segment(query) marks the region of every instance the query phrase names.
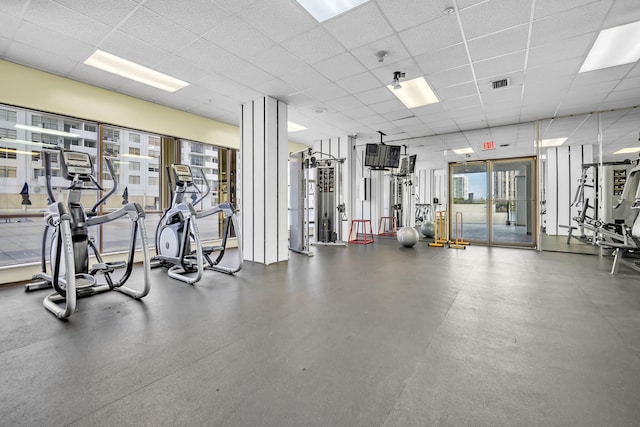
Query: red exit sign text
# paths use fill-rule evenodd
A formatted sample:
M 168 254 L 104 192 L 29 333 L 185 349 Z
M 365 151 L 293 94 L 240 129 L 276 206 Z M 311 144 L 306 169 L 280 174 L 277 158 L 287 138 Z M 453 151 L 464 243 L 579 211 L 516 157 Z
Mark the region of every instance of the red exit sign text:
M 483 142 L 483 150 L 491 150 L 495 148 L 494 146 L 494 142 L 492 141 L 486 141 L 488 142 Z

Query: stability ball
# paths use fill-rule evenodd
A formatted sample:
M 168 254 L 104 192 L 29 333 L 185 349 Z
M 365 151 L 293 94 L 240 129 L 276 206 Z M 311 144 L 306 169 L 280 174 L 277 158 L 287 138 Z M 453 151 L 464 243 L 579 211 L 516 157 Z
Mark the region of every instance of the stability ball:
M 397 240 L 405 247 L 412 247 L 418 242 L 419 238 L 419 233 L 415 228 L 411 227 L 403 227 L 397 231 Z
M 430 221 L 427 221 L 422 224 L 420 231 L 426 238 L 433 238 L 434 236 L 434 223 Z

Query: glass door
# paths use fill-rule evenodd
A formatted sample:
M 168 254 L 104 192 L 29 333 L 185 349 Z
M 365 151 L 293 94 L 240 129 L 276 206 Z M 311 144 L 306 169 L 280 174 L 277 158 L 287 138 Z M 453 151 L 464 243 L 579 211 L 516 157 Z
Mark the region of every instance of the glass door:
M 491 216 L 491 244 L 534 247 L 536 234 L 535 220 L 536 216 L 534 212 L 535 208 L 534 199 L 536 178 L 533 158 L 498 160 L 491 162 L 492 203 Z
M 457 239 L 474 243 L 493 245 L 527 247 L 536 247 L 535 187 L 536 181 L 535 158 L 525 158 L 469 162 L 450 164 L 450 188 L 449 239 L 455 241 Z
M 458 231 L 458 237 L 466 241 L 488 243 L 489 229 L 488 208 L 489 204 L 488 189 L 488 163 L 484 161 L 468 162 L 450 165 L 450 196 L 451 200 L 450 225 L 450 240 L 456 240 L 456 228 Z M 459 225 L 456 227 L 456 220 Z

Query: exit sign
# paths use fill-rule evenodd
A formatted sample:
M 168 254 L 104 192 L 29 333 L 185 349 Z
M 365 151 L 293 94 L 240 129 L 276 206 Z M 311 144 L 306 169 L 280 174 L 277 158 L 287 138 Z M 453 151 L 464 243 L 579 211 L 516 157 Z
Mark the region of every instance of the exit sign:
M 486 141 L 488 142 L 483 142 L 483 150 L 491 150 L 495 148 L 494 146 L 494 142 L 492 141 Z

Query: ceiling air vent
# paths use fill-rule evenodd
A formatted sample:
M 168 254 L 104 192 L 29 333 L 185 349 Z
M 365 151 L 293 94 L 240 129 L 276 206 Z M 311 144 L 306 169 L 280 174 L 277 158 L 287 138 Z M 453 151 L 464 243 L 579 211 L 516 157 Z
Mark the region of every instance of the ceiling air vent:
M 492 89 L 497 89 L 501 88 L 506 87 L 510 84 L 510 78 L 505 78 L 503 79 L 498 80 L 494 81 L 491 81 L 491 85 Z

